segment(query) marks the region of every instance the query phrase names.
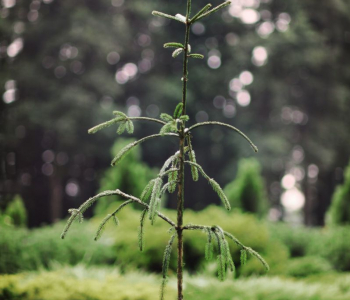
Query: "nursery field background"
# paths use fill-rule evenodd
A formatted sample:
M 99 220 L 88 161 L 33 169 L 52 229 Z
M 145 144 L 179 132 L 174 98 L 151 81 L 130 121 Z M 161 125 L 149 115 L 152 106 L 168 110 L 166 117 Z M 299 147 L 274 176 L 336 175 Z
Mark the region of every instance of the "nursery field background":
M 93 239 L 100 222 L 122 202 L 117 196 L 102 199 L 87 211 L 83 224 L 76 222 L 64 240 L 60 238 L 70 208 L 74 208 L 100 191 L 116 189 L 139 196 L 149 180 L 155 177 L 166 159 L 179 149 L 176 141 L 165 139 L 145 143 L 135 149 L 116 167 L 110 167 L 110 160 L 128 143 L 160 131 L 159 124 L 135 123 L 135 135 L 117 134 L 114 127 L 89 136 L 87 129 L 113 118 L 112 111 L 119 110 L 132 117 L 142 116 L 156 118 L 163 112 L 171 114 L 181 98 L 182 58 L 173 59 L 163 44 L 167 42 L 183 42 L 183 24 L 153 16 L 150 11 L 157 10 L 172 14 L 185 13 L 185 0 L 71 0 L 0 0 L 0 300 L 94 300 L 111 299 L 138 300 L 157 299 L 159 295 L 163 252 L 169 238 L 168 226 L 159 221 L 152 226 L 146 221 L 144 252 L 138 249 L 138 229 L 141 210 L 136 206 L 127 207 L 118 215 L 120 226 L 110 223 L 98 241 Z M 217 278 L 216 260 L 205 260 L 206 234 L 186 232 L 184 239 L 185 255 L 185 299 L 242 300 L 350 300 L 350 54 L 350 2 L 345 0 L 233 0 L 229 7 L 191 27 L 191 51 L 205 55 L 203 60 L 190 61 L 188 104 L 189 124 L 210 120 L 229 123 L 246 133 L 260 149 L 255 154 L 246 142 L 237 135 L 222 128 L 197 129 L 193 142 L 198 161 L 209 176 L 216 179 L 227 195 L 232 207 L 230 212 L 225 211 L 211 187 L 203 178 L 192 184 L 190 172 L 186 172 L 185 223 L 212 225 L 217 224 L 260 253 L 271 266 L 268 274 L 254 257 L 249 257 L 246 265 L 241 265 L 239 249 L 230 244 L 236 270 L 222 283 Z M 171 258 L 166 299 L 176 299 L 176 250 Z M 176 197 L 172 194 L 164 197 L 162 211 L 175 219 Z M 206 2 L 193 0 L 193 11 L 199 10 Z M 213 6 L 222 3 L 212 0 Z

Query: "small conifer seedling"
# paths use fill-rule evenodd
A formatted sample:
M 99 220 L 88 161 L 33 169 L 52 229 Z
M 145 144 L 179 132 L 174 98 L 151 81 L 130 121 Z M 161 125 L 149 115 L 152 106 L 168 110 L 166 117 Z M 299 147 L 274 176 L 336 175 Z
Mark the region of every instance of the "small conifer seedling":
M 229 246 L 228 240 L 232 240 L 241 250 L 241 264 L 245 264 L 248 255 L 254 256 L 268 269 L 268 265 L 260 255 L 250 247 L 244 245 L 235 237 L 218 226 L 214 226 L 190 224 L 183 224 L 184 204 L 184 170 L 186 165 L 190 168 L 193 180 L 197 181 L 200 175 L 206 179 L 223 203 L 225 209 L 230 210 L 230 204 L 223 190 L 217 182 L 207 174 L 197 162 L 195 152 L 191 143 L 192 134 L 201 126 L 223 126 L 232 130 L 244 138 L 257 153 L 257 148 L 247 136 L 238 129 L 228 124 L 217 122 L 203 122 L 187 127 L 189 118 L 186 112 L 187 87 L 189 78 L 188 64 L 191 59 L 203 59 L 203 55 L 191 52 L 189 41 L 191 25 L 228 6 L 231 2 L 227 1 L 213 8 L 211 4 L 207 4 L 198 12 L 191 16 L 191 0 L 187 0 L 187 7 L 185 16 L 177 13 L 175 16 L 156 11 L 151 12 L 155 16 L 165 18 L 183 23 L 185 28 L 185 34 L 184 43 L 170 42 L 164 44 L 164 48 L 173 48 L 172 56 L 176 59 L 179 55 L 183 57 L 182 91 L 182 100 L 175 108 L 173 115 L 162 113 L 159 119 L 140 117 L 130 117 L 119 111 L 114 111 L 115 118 L 91 128 L 88 132 L 93 133 L 110 126 L 117 125 L 117 133 L 121 134 L 126 130 L 130 135 L 134 130 L 133 122 L 139 120 L 156 122 L 162 125 L 160 132 L 143 138 L 124 147 L 114 158 L 111 163 L 112 167 L 116 165 L 136 146 L 151 139 L 167 136 L 179 139 L 179 150 L 166 160 L 157 177 L 153 179 L 148 183 L 139 197 L 127 194 L 118 189 L 103 192 L 89 199 L 78 208 L 69 210 L 71 215 L 64 229 L 61 238 L 65 237 L 74 220 L 82 222 L 84 212 L 100 198 L 111 195 L 119 195 L 127 200 L 116 209 L 106 216 L 98 227 L 95 239 L 96 240 L 102 235 L 105 225 L 112 220 L 118 226 L 117 214 L 124 207 L 132 203 L 138 203 L 143 209 L 140 216 L 139 237 L 139 249 L 144 250 L 143 242 L 144 222 L 148 219 L 152 225 L 157 217 L 171 225 L 170 231 L 171 236 L 165 248 L 162 267 L 161 299 L 164 299 L 164 288 L 166 284 L 170 258 L 175 239 L 177 239 L 177 280 L 178 300 L 183 300 L 183 236 L 186 231 L 191 230 L 202 231 L 207 237 L 205 248 L 205 257 L 208 261 L 213 258 L 215 248 L 218 271 L 219 280 L 224 280 L 228 269 L 234 273 L 235 267 Z M 177 221 L 172 220 L 160 211 L 162 195 L 166 192 L 173 193 L 177 190 Z

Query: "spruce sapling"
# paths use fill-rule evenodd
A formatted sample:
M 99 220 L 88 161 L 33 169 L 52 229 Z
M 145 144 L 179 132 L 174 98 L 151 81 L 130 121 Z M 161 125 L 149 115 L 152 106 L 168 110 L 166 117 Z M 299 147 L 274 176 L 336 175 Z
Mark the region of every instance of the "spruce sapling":
M 62 234 L 63 239 L 75 219 L 82 221 L 82 213 L 100 198 L 110 195 L 119 195 L 127 200 L 115 211 L 104 218 L 97 231 L 96 239 L 100 237 L 107 222 L 113 218 L 117 225 L 116 213 L 122 208 L 131 203 L 137 203 L 145 209 L 141 212 L 138 243 L 140 250 L 143 251 L 143 234 L 146 215 L 152 224 L 159 217 L 170 225 L 172 235 L 164 251 L 161 291 L 159 298 L 163 299 L 172 247 L 176 237 L 177 239 L 177 280 L 178 300 L 183 300 L 183 235 L 186 230 L 198 230 L 204 232 L 207 236 L 207 242 L 204 246 L 206 259 L 211 259 L 214 255 L 214 249 L 217 249 L 218 276 L 220 280 L 225 280 L 227 270 L 235 271 L 235 267 L 228 244 L 227 238 L 233 241 L 241 250 L 241 263 L 245 264 L 248 254 L 254 256 L 268 269 L 268 265 L 257 252 L 243 244 L 231 234 L 222 230 L 219 226 L 208 226 L 189 224 L 183 225 L 184 203 L 184 173 L 185 165 L 190 165 L 193 181 L 198 181 L 199 173 L 207 180 L 222 201 L 226 209 L 230 211 L 230 204 L 223 190 L 218 183 L 207 175 L 201 166 L 197 163 L 195 153 L 191 143 L 192 133 L 195 129 L 204 126 L 224 126 L 234 131 L 243 137 L 257 153 L 257 148 L 245 134 L 231 125 L 219 122 L 202 122 L 186 127 L 189 118 L 186 114 L 187 86 L 189 78 L 188 63 L 190 59 L 203 59 L 203 54 L 191 53 L 189 41 L 191 26 L 197 21 L 205 18 L 232 3 L 227 1 L 213 8 L 211 4 L 207 4 L 198 12 L 191 17 L 191 0 L 187 0 L 186 16 L 178 14 L 174 16 L 153 10 L 152 15 L 180 22 L 185 25 L 185 33 L 184 44 L 177 42 L 169 42 L 164 44 L 164 48 L 174 48 L 172 55 L 175 59 L 179 56 L 183 56 L 182 93 L 182 100 L 176 107 L 172 116 L 164 113 L 160 115 L 161 120 L 157 119 L 141 117 L 129 117 L 120 111 L 113 112 L 115 118 L 90 129 L 88 133 L 95 133 L 104 128 L 118 124 L 117 134 L 122 134 L 125 130 L 130 133 L 134 131 L 133 121 L 140 120 L 155 122 L 163 125 L 159 133 L 148 136 L 126 146 L 116 155 L 111 164 L 115 166 L 136 146 L 143 142 L 158 137 L 169 136 L 179 139 L 179 150 L 166 161 L 157 177 L 150 181 L 139 198 L 122 192 L 118 189 L 101 193 L 89 199 L 77 209 L 70 209 L 71 215 Z M 176 222 L 161 213 L 159 209 L 162 196 L 167 190 L 171 193 L 177 191 L 177 218 Z M 168 182 L 164 183 L 166 174 Z

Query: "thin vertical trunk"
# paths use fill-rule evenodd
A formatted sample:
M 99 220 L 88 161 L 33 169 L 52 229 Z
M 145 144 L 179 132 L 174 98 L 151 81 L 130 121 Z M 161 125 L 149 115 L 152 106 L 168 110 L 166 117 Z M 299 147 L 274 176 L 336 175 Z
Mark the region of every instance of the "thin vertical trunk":
M 178 292 L 178 300 L 183 300 L 183 221 L 184 199 L 184 164 L 185 156 L 184 152 L 185 142 L 185 128 L 182 126 L 180 130 L 179 160 L 180 164 L 178 189 L 177 200 L 177 225 L 178 247 L 178 261 L 177 270 Z M 188 70 L 188 45 L 189 41 L 190 25 L 188 21 L 190 12 L 191 4 L 191 0 L 188 0 L 187 3 L 186 26 L 186 30 L 184 48 L 183 71 L 183 78 L 182 76 L 183 86 L 182 100 L 183 108 L 182 115 L 186 114 L 186 100 L 187 92 Z

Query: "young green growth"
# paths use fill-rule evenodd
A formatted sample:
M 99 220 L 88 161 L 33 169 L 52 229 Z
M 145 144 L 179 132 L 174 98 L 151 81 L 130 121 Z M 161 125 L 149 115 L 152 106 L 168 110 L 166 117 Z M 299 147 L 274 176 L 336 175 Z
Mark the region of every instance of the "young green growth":
M 178 151 L 166 160 L 158 175 L 147 184 L 139 198 L 125 193 L 118 189 L 101 193 L 89 199 L 78 208 L 69 210 L 71 215 L 62 233 L 62 238 L 64 238 L 73 222 L 77 219 L 82 222 L 84 212 L 99 199 L 106 196 L 117 195 L 127 199 L 115 211 L 105 217 L 98 228 L 95 239 L 101 237 L 103 230 L 110 219 L 119 224 L 116 214 L 125 206 L 135 202 L 143 208 L 140 218 L 140 224 L 138 232 L 138 244 L 140 251 L 144 251 L 144 244 L 143 237 L 146 214 L 152 225 L 157 217 L 171 225 L 171 237 L 165 249 L 162 268 L 162 280 L 160 296 L 164 300 L 164 292 L 167 281 L 167 276 L 172 248 L 176 237 L 177 241 L 177 282 L 178 300 L 184 300 L 183 291 L 183 236 L 186 230 L 198 230 L 206 234 L 207 240 L 205 246 L 205 257 L 208 261 L 214 257 L 214 250 L 217 250 L 216 256 L 218 268 L 218 276 L 220 280 L 224 280 L 228 270 L 235 273 L 235 266 L 231 254 L 228 239 L 241 249 L 241 265 L 246 262 L 248 254 L 255 257 L 268 269 L 268 265 L 262 257 L 254 250 L 246 246 L 231 234 L 223 230 L 218 226 L 197 225 L 191 224 L 183 226 L 184 204 L 184 192 L 185 164 L 190 166 L 193 181 L 197 181 L 200 173 L 206 179 L 223 203 L 226 209 L 230 211 L 230 204 L 225 194 L 220 186 L 214 179 L 209 177 L 197 161 L 195 151 L 192 146 L 192 133 L 194 129 L 203 126 L 219 125 L 233 130 L 249 142 L 254 151 L 258 152 L 257 148 L 245 134 L 231 125 L 219 122 L 207 122 L 197 123 L 186 129 L 186 125 L 190 118 L 186 115 L 187 95 L 187 88 L 189 75 L 188 64 L 189 58 L 204 58 L 201 54 L 190 54 L 191 48 L 189 42 L 191 26 L 195 22 L 212 14 L 229 5 L 229 0 L 211 9 L 211 4 L 207 4 L 191 18 L 191 0 L 187 0 L 186 16 L 178 14 L 174 16 L 156 11 L 151 12 L 154 16 L 161 17 L 181 22 L 185 25 L 185 34 L 184 43 L 174 42 L 165 43 L 163 48 L 175 48 L 172 57 L 176 57 L 183 53 L 182 94 L 181 102 L 175 108 L 173 116 L 162 112 L 159 119 L 143 117 L 129 117 L 120 111 L 113 112 L 116 118 L 98 125 L 90 129 L 88 133 L 93 133 L 116 124 L 120 125 L 117 130 L 120 135 L 124 132 L 130 133 L 134 131 L 133 121 L 146 121 L 158 123 L 162 125 L 158 134 L 147 136 L 124 147 L 115 157 L 112 162 L 112 166 L 116 165 L 135 147 L 151 139 L 158 137 L 169 136 L 178 138 L 179 146 Z M 166 191 L 172 193 L 177 191 L 177 217 L 175 222 L 160 212 L 161 199 Z M 167 182 L 164 181 L 167 175 Z M 187 155 L 189 160 L 185 160 Z

